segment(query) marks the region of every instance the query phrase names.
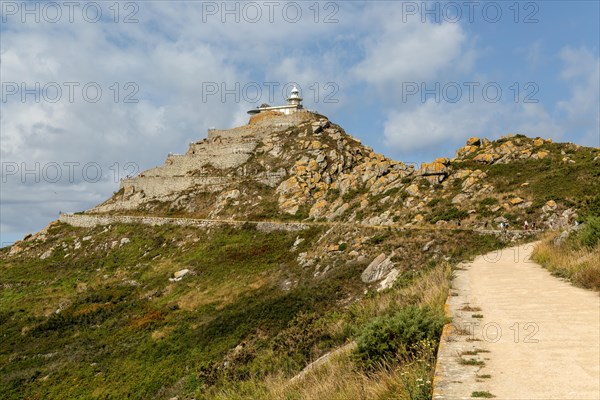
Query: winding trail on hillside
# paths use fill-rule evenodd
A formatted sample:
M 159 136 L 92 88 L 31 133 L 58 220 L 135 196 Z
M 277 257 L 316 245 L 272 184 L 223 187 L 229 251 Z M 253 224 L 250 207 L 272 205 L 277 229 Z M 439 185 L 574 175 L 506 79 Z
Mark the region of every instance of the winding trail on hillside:
M 445 326 L 440 347 L 434 383 L 434 399 L 463 399 L 492 394 L 498 399 L 522 400 L 539 399 L 570 399 L 585 400 L 600 399 L 600 298 L 597 293 L 575 287 L 569 283 L 555 277 L 530 259 L 535 244 L 530 243 L 477 257 L 472 263 L 463 265 L 456 273 L 446 306 L 453 323 Z

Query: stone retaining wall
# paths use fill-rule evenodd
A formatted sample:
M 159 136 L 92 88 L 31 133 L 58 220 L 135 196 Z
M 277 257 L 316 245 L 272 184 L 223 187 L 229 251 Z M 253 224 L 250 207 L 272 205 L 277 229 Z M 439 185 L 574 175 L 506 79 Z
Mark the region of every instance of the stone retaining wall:
M 124 189 L 124 195 L 128 196 L 134 193 L 143 192 L 146 197 L 151 198 L 165 196 L 174 193 L 179 193 L 189 189 L 195 186 L 201 186 L 207 192 L 215 192 L 221 190 L 228 184 L 233 183 L 232 179 L 228 177 L 208 176 L 203 177 L 181 176 L 172 177 L 150 176 L 152 177 L 134 178 L 125 179 L 121 181 L 121 188 Z
M 239 228 L 246 224 L 254 225 L 258 230 L 267 232 L 280 230 L 287 231 L 298 231 L 306 229 L 308 226 L 302 223 L 286 223 L 263 221 L 250 221 L 246 222 L 242 221 L 212 220 L 181 218 L 155 217 L 131 216 L 117 216 L 101 215 L 79 214 L 60 214 L 59 221 L 75 227 L 94 228 L 92 227 L 115 224 L 132 224 L 136 223 L 154 226 L 165 225 L 191 226 L 192 227 L 205 228 L 219 226 L 233 226 Z

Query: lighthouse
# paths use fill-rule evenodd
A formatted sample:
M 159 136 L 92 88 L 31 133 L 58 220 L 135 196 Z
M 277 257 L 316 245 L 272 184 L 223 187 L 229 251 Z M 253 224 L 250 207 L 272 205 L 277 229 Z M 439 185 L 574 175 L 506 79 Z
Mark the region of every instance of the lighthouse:
M 287 105 L 277 106 L 271 106 L 267 104 L 264 104 L 254 109 L 248 111 L 247 113 L 251 115 L 258 114 L 265 111 L 274 111 L 283 113 L 284 115 L 288 115 L 293 114 L 303 109 L 302 100 L 303 100 L 297 87 L 294 85 L 291 91 L 290 95 L 287 99 Z
M 291 92 L 290 97 L 286 100 L 288 101 L 288 105 L 293 105 L 299 107 L 297 108 L 302 108 L 302 107 L 301 103 L 303 99 L 299 96 L 299 91 L 296 86 L 294 86 Z

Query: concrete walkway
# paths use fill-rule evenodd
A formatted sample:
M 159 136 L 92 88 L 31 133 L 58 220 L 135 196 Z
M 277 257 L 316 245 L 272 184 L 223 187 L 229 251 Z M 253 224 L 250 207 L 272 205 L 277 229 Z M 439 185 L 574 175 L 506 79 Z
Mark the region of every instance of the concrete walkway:
M 453 322 L 445 327 L 440 348 L 434 384 L 434 399 L 464 399 L 494 395 L 498 399 L 522 400 L 539 399 L 600 400 L 600 298 L 597 293 L 578 288 L 553 276 L 546 270 L 529 260 L 534 244 L 527 244 L 480 256 L 455 274 L 447 304 L 447 311 Z

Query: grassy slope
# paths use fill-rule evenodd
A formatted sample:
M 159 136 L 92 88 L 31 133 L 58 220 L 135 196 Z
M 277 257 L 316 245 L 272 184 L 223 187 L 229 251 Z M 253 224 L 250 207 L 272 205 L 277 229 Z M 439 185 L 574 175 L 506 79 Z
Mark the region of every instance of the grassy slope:
M 191 232 L 179 229 L 120 226 L 108 233 L 78 232 L 65 226 L 55 236 L 56 241 L 70 242 L 72 233 L 81 236 L 97 233 L 95 241 L 107 243 L 127 236 L 132 242 L 114 250 L 85 251 L 65 259 L 61 248 L 45 261 L 34 258 L 2 263 L 3 296 L 0 304 L 5 335 L 11 339 L 2 341 L 2 370 L 4 393 L 15 393 L 15 398 L 22 398 L 25 385 L 27 396 L 56 397 L 67 392 L 73 397 L 94 391 L 98 395 L 108 387 L 113 395 L 123 396 L 127 393 L 136 393 L 141 397 L 151 396 L 164 386 L 173 385 L 189 364 L 209 363 L 257 328 L 255 322 L 260 319 L 262 329 L 269 332 L 282 328 L 300 307 L 310 309 L 318 303 L 319 296 L 306 297 L 307 293 L 316 292 L 329 300 L 336 299 L 335 280 L 325 286 L 283 292 L 273 287 L 273 282 L 265 277 L 284 273 L 283 266 L 291 262 L 293 255 L 287 251 L 294 239 L 292 235 L 269 235 L 247 230 L 216 232 L 209 241 L 200 231 Z M 169 283 L 167 279 L 171 273 L 184 267 L 194 269 L 197 273 L 181 282 Z M 190 234 L 201 240 L 179 245 Z M 61 303 L 66 305 L 59 315 L 53 312 Z M 47 375 L 48 379 L 34 385 L 27 385 Z M 152 333 L 161 340 L 153 340 Z
M 310 230 L 299 233 L 263 233 L 252 229 L 213 229 L 209 232 L 178 227 L 152 227 L 136 225 L 118 225 L 110 228 L 80 229 L 59 225 L 50 229 L 47 242 L 31 241 L 20 255 L 10 256 L 4 248 L 0 264 L 0 321 L 3 339 L 0 345 L 0 392 L 8 399 L 33 398 L 169 398 L 176 395 L 203 398 L 242 396 L 247 391 L 254 397 L 271 398 L 283 390 L 285 380 L 327 351 L 355 337 L 370 320 L 407 304 L 431 303 L 440 309 L 445 295 L 439 276 L 445 277 L 446 263 L 434 261 L 419 249 L 432 236 L 422 237 L 394 231 L 378 232 L 369 248 L 374 253 L 402 247 L 400 254 L 418 254 L 416 258 L 396 261 L 405 270 L 395 289 L 382 293 L 372 292 L 358 301 L 366 287 L 359 278 L 367 262 L 346 262 L 348 249 L 321 259 L 322 267 L 331 266 L 330 271 L 318 279 L 313 277 L 314 268 L 300 268 L 295 260 L 299 251 L 311 251 L 322 231 Z M 438 238 L 443 253 L 451 255 L 453 262 L 475 253 L 500 246 L 493 238 L 451 231 Z M 194 271 L 179 282 L 168 282 L 172 273 L 185 267 Z M 298 235 L 305 239 L 296 251 L 289 250 Z M 299 282 L 287 292 L 280 287 L 287 280 Z M 38 257 L 52 246 L 55 251 L 43 261 Z M 290 391 L 302 397 L 302 388 Z M 128 238 L 130 242 L 120 246 L 121 238 Z

